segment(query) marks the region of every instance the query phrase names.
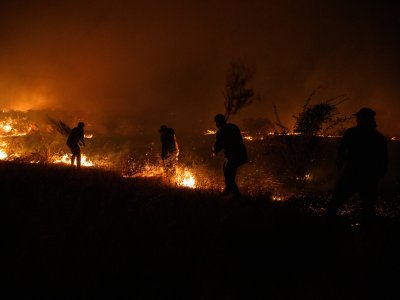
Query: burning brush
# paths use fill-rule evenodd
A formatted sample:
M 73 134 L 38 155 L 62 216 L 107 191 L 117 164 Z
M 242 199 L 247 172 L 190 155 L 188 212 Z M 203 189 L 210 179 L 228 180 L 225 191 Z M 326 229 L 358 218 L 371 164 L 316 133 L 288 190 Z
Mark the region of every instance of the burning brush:
M 124 177 L 129 178 L 161 178 L 166 179 L 169 184 L 175 185 L 180 187 L 195 188 L 199 188 L 198 184 L 196 184 L 196 177 L 194 173 L 188 168 L 184 166 L 180 165 L 175 165 L 175 171 L 167 173 L 160 163 L 146 163 L 141 165 L 137 162 L 131 162 L 132 166 L 130 172 L 130 173 L 125 172 Z

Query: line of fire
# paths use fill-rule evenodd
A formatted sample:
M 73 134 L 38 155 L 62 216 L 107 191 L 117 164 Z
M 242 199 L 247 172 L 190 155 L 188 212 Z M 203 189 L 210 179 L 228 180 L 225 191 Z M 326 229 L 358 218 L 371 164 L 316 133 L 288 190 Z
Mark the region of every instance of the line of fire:
M 327 134 L 316 134 L 304 146 L 305 140 L 302 134 L 293 130 L 278 131 L 264 130 L 265 131 L 254 130 L 242 131 L 243 138 L 250 152 L 251 163 L 242 170 L 239 182 L 248 194 L 267 192 L 273 200 L 281 201 L 286 199 L 293 193 L 286 187 L 294 184 L 289 180 L 289 184 L 284 185 L 286 179 L 292 178 L 296 186 L 316 186 L 322 182 L 326 182 L 333 172 L 323 171 L 330 162 L 326 162 L 326 152 L 328 148 L 328 157 L 334 158 L 334 150 L 341 135 Z M 159 140 L 155 135 L 146 140 L 132 141 L 135 146 L 121 146 L 117 139 L 112 139 L 95 133 L 95 126 L 89 126 L 85 136 L 87 146 L 83 149 L 81 166 L 88 168 L 97 168 L 117 171 L 125 178 L 157 178 L 171 186 L 198 189 L 219 190 L 224 186 L 219 174 L 219 161 L 212 160 L 210 156 L 210 148 L 215 137 L 216 130 L 210 129 L 198 133 L 195 138 L 183 140 L 181 144 L 183 152 L 176 165 L 176 171 L 172 177 L 165 174 L 159 154 Z M 71 155 L 67 146 L 65 137 L 58 132 L 47 116 L 43 115 L 40 122 L 31 118 L 29 112 L 10 110 L 2 110 L 0 114 L 0 160 L 37 164 L 54 164 L 71 165 Z M 307 147 L 307 153 L 301 153 L 301 147 Z M 395 143 L 399 140 L 395 137 L 391 137 L 390 141 Z M 319 149 L 325 154 L 321 155 Z

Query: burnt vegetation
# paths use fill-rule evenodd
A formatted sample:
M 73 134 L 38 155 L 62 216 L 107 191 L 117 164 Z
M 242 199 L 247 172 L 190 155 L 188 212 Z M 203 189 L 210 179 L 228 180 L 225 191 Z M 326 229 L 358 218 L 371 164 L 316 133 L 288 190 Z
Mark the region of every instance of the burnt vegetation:
M 317 93 L 314 90 L 306 100 L 301 112 L 294 116 L 296 123 L 293 131 L 303 136 L 314 136 L 321 135 L 325 136 L 330 135 L 340 135 L 343 127 L 343 124 L 351 118 L 344 116 L 340 116 L 338 108 L 339 105 L 348 99 L 346 95 L 341 95 L 329 100 L 316 103 L 317 104 L 311 104 L 312 97 Z
M 293 129 L 290 129 L 281 122 L 278 111 L 278 107 L 274 106 L 276 118 L 276 136 L 271 136 L 266 139 L 265 152 L 271 163 L 271 169 L 275 171 L 275 175 L 280 177 L 284 180 L 301 187 L 310 177 L 316 163 L 327 157 L 333 158 L 335 154 L 326 155 L 331 151 L 332 147 L 335 143 L 334 139 L 340 137 L 350 118 L 346 116 L 341 116 L 339 109 L 339 105 L 348 99 L 346 95 L 341 95 L 325 101 L 320 101 L 312 103 L 313 98 L 318 91 L 314 90 L 305 101 L 303 106 L 300 112 L 293 116 L 296 121 Z
M 247 197 L 241 202 L 221 199 L 206 191 L 169 188 L 154 179 L 123 179 L 116 173 L 88 169 L 79 171 L 64 167 L 20 164 L 3 161 L 0 165 L 0 175 L 2 179 L 2 220 L 8 225 L 3 228 L 3 272 L 8 275 L 3 287 L 3 293 L 12 292 L 16 299 L 56 298 L 61 299 L 245 299 L 269 296 L 274 299 L 313 298 L 336 299 L 357 299 L 372 296 L 382 298 L 396 285 L 391 274 L 400 271 L 398 261 L 400 225 L 397 219 L 382 219 L 373 232 L 366 235 L 360 228 L 345 223 L 332 228 L 319 217 L 310 213 L 304 204 L 310 202 L 305 198 L 292 198 L 285 202 L 274 202 L 266 197 Z

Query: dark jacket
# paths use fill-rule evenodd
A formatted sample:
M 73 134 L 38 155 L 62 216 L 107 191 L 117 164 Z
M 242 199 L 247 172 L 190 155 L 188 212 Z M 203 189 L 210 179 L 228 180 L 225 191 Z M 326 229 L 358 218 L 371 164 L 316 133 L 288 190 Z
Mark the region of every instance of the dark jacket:
M 339 169 L 343 168 L 347 171 L 353 173 L 357 176 L 364 178 L 373 178 L 378 179 L 383 177 L 387 170 L 388 155 L 387 144 L 387 139 L 379 132 L 374 128 L 359 125 L 345 131 L 338 148 L 338 158 L 337 163 Z
M 79 127 L 76 127 L 72 129 L 68 137 L 67 141 L 67 145 L 70 146 L 76 146 L 80 144 L 78 143 L 82 143 L 84 146 L 84 129 Z
M 164 159 L 172 153 L 177 151 L 177 145 L 175 137 L 175 133 L 173 129 L 171 128 L 166 128 L 160 132 L 160 136 L 162 147 L 161 151 L 161 155 L 162 159 Z
M 242 165 L 248 162 L 248 158 L 246 148 L 243 141 L 239 128 L 235 125 L 230 123 L 226 123 L 217 131 L 216 136 L 216 140 L 213 149 L 216 154 L 223 150 L 226 158 L 229 161 L 236 164 L 238 166 Z

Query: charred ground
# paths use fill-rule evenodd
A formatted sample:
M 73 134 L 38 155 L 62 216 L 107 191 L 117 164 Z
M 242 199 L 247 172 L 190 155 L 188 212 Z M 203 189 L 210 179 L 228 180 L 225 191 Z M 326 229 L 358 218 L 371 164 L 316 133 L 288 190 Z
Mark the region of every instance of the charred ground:
M 304 298 L 327 299 L 358 299 L 372 296 L 382 298 L 390 293 L 397 284 L 391 274 L 399 272 L 399 244 L 400 222 L 396 217 L 382 217 L 372 231 L 365 232 L 345 217 L 335 226 L 328 225 L 321 217 L 311 213 L 305 204 L 317 199 L 293 198 L 285 202 L 273 202 L 266 196 L 248 197 L 239 202 L 219 198 L 213 192 L 172 188 L 164 185 L 155 179 L 123 179 L 116 173 L 88 169 L 78 170 L 57 166 L 24 164 L 0 162 L 2 192 L 3 248 L 7 251 L 3 258 L 4 272 L 8 278 L 3 292 L 12 292 L 16 299 L 42 298 L 173 299 L 251 299 L 268 296 L 274 299 Z

